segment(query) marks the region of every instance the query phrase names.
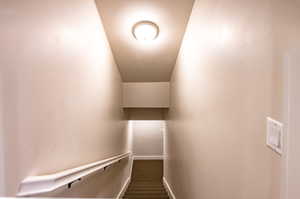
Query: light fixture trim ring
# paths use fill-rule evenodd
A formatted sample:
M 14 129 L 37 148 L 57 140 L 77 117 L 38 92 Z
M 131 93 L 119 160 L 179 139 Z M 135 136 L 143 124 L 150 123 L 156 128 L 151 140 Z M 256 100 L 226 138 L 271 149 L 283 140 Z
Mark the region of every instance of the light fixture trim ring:
M 135 33 L 135 30 L 138 26 L 143 25 L 149 25 L 153 27 L 157 30 L 156 33 L 156 34 L 152 40 L 154 40 L 159 36 L 160 30 L 159 26 L 155 23 L 151 21 L 147 20 L 144 20 L 140 21 L 134 24 L 132 28 L 132 33 L 135 39 L 138 40 L 139 40 L 139 39 Z

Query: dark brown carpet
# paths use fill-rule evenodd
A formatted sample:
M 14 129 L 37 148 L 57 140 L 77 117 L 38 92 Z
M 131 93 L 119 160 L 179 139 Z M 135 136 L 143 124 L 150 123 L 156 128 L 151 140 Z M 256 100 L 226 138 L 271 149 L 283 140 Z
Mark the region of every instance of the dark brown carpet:
M 133 166 L 132 176 L 130 185 L 129 185 L 123 198 L 126 199 L 169 199 L 168 195 L 164 188 L 162 180 L 163 176 L 163 160 L 135 160 Z

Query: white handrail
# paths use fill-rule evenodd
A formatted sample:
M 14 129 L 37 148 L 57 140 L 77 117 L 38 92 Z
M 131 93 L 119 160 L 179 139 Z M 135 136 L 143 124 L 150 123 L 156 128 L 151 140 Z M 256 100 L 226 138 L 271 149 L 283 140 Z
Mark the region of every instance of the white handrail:
M 74 168 L 65 170 L 57 173 L 47 175 L 39 176 L 32 176 L 28 177 L 21 182 L 19 190 L 18 196 L 29 196 L 53 191 L 63 186 L 68 185 L 70 186 L 72 183 L 94 172 L 98 171 L 102 169 L 104 170 L 111 165 L 117 162 L 130 156 L 131 152 L 128 152 L 123 154 L 119 155 L 106 159 Z

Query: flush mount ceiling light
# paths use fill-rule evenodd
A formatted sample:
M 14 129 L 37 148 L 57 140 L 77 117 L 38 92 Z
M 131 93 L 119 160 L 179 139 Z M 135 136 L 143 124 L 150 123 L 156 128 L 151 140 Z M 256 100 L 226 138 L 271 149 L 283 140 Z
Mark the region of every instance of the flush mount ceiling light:
M 158 37 L 159 33 L 159 29 L 158 25 L 150 21 L 140 21 L 134 25 L 132 29 L 132 33 L 135 38 L 140 41 L 149 41 L 154 40 Z

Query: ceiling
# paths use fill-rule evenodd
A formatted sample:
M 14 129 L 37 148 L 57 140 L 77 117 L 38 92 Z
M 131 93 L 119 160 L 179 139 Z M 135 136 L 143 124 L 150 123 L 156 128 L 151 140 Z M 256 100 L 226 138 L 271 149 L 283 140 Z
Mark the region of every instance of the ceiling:
M 97 5 L 116 61 L 121 73 L 124 82 L 161 82 L 170 80 L 171 73 L 176 61 L 177 56 L 185 30 L 192 8 L 194 0 L 96 0 Z M 142 43 L 134 38 L 132 34 L 132 27 L 137 21 L 148 20 L 155 22 L 159 26 L 160 30 L 159 36 L 156 40 L 146 43 Z

